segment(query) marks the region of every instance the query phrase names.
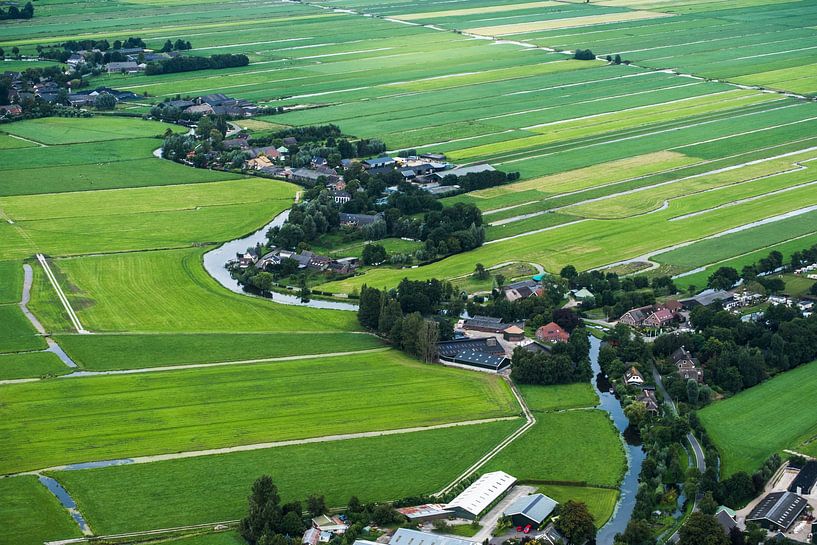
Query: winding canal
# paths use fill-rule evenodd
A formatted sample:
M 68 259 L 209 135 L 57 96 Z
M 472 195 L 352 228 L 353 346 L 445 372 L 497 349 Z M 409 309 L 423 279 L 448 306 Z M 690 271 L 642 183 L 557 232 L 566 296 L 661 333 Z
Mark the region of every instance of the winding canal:
M 624 531 L 630 519 L 634 509 L 638 487 L 638 481 L 645 454 L 642 448 L 638 430 L 630 425 L 619 400 L 610 391 L 610 384 L 601 369 L 598 360 L 601 343 L 599 339 L 591 336 L 590 360 L 594 376 L 591 382 L 600 399 L 600 403 L 597 408 L 603 410 L 609 414 L 623 439 L 628 465 L 627 470 L 620 486 L 620 496 L 613 515 L 610 519 L 598 532 L 596 541 L 600 545 L 612 545 L 615 535 Z

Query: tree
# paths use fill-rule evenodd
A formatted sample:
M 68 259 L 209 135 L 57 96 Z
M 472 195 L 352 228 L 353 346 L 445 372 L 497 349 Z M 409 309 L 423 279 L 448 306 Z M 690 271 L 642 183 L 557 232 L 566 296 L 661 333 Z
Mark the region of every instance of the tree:
M 173 47 L 173 45 L 170 39 L 167 39 L 160 51 L 161 52 L 168 52 L 172 51 Z
M 437 353 L 437 343 L 439 339 L 439 331 L 437 322 L 432 320 L 424 320 L 422 325 L 418 331 L 418 336 L 416 344 L 416 354 L 419 359 L 427 363 L 431 363 L 436 359 Z
M 717 290 L 726 290 L 732 288 L 738 281 L 740 277 L 736 270 L 731 267 L 720 267 L 708 278 L 708 287 Z
M 624 532 L 616 537 L 616 543 L 621 543 L 627 545 L 655 545 L 656 541 L 653 535 L 653 531 L 649 524 L 645 521 L 633 518 L 629 522 Z
M 325 513 L 327 509 L 324 495 L 310 495 L 307 500 L 307 511 L 314 517 L 319 516 Z
M 718 505 L 711 491 L 707 491 L 703 496 L 699 502 L 699 508 L 702 513 L 709 515 L 715 515 Z
M 99 110 L 111 110 L 115 109 L 117 102 L 116 98 L 112 95 L 108 93 L 103 93 L 98 95 L 94 103 L 95 108 Z
M 689 379 L 687 383 L 687 399 L 690 404 L 694 406 L 698 405 L 700 392 L 699 391 L 699 386 L 697 381 L 693 379 Z
M 375 288 L 369 288 L 365 285 L 362 285 L 358 311 L 358 320 L 361 325 L 370 329 L 374 329 L 378 328 L 380 315 L 381 303 L 381 299 L 382 295 L 380 291 Z
M 700 512 L 693 512 L 690 516 L 685 524 L 681 527 L 679 545 L 730 545 L 730 542 L 722 528 L 714 517 Z
M 275 525 L 280 516 L 280 498 L 277 487 L 273 482 L 271 476 L 263 475 L 254 482 L 251 493 L 248 499 L 249 507 L 249 514 L 239 523 L 239 531 L 246 540 L 254 544 Z
M 574 59 L 581 60 L 595 60 L 596 57 L 590 49 L 577 49 L 574 55 Z
M 579 275 L 574 265 L 567 265 L 561 269 L 560 273 L 560 277 L 570 280 L 575 278 Z
M 477 263 L 473 275 L 474 278 L 480 280 L 487 280 L 490 276 L 490 274 L 487 270 L 482 263 Z
M 570 500 L 560 507 L 559 518 L 555 524 L 556 529 L 568 540 L 568 545 L 577 545 L 595 538 L 596 532 L 593 515 L 588 510 L 586 504 Z
M 363 249 L 362 258 L 365 265 L 374 265 L 379 264 L 387 260 L 388 256 L 386 249 L 381 244 L 366 244 Z

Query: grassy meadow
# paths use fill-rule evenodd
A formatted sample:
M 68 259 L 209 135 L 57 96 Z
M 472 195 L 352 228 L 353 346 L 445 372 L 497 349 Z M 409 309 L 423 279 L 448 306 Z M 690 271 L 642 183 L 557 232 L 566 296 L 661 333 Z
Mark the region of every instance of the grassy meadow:
M 496 377 L 437 366 L 423 365 L 394 350 L 360 355 L 167 372 L 64 379 L 5 386 L 0 423 L 0 474 L 35 469 L 71 462 L 80 462 L 261 443 L 339 434 L 422 426 L 519 414 L 519 410 L 506 384 Z M 304 381 L 304 375 L 317 372 L 314 381 Z
M 793 449 L 811 455 L 817 454 L 814 441 L 817 436 L 817 404 L 810 393 L 817 382 L 817 363 L 813 362 L 782 374 L 726 400 L 716 402 L 699 412 L 700 419 L 721 455 L 722 474 L 729 475 L 738 471 L 754 472 L 768 457 L 785 449 Z
M 36 476 L 26 475 L 19 477 L 0 479 L 0 495 L 3 499 L 3 508 L 0 512 L 0 545 L 42 545 L 43 541 L 78 537 L 82 535 L 78 527 L 52 494 L 38 481 Z

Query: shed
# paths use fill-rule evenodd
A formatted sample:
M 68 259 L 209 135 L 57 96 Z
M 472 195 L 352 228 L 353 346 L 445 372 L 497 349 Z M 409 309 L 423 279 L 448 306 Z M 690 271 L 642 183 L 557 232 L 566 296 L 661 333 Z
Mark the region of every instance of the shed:
M 529 524 L 535 528 L 539 527 L 551 514 L 559 503 L 543 494 L 539 493 L 532 495 L 521 497 L 514 501 L 504 512 L 504 516 L 510 517 L 514 525 L 519 526 L 524 526 Z
M 516 478 L 502 471 L 497 471 L 484 474 L 444 507 L 452 511 L 459 517 L 472 520 L 476 519 L 496 501 L 505 495 L 515 484 Z
M 503 331 L 503 337 L 506 341 L 511 342 L 521 342 L 525 337 L 525 333 L 523 329 L 516 325 L 512 325 Z

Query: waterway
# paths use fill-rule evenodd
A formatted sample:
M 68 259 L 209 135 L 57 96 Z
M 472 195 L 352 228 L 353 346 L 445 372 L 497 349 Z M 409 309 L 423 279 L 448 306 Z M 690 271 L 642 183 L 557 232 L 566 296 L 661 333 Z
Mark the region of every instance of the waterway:
M 227 262 L 235 259 L 237 253 L 244 253 L 247 249 L 266 242 L 266 233 L 270 228 L 283 225 L 289 215 L 290 210 L 286 210 L 277 216 L 269 223 L 255 232 L 244 237 L 227 242 L 219 247 L 204 254 L 203 263 L 205 270 L 224 287 L 235 293 L 250 296 L 259 296 L 245 291 L 238 281 L 233 278 L 226 266 Z M 271 298 L 263 297 L 277 303 L 298 306 L 307 306 L 315 308 L 351 311 L 357 311 L 357 305 L 340 301 L 329 301 L 318 299 L 311 299 L 306 302 L 301 301 L 300 296 L 273 292 Z
M 597 540 L 598 545 L 612 545 L 615 535 L 624 531 L 633 513 L 638 489 L 638 481 L 645 455 L 641 445 L 641 441 L 637 428 L 632 427 L 622 408 L 620 401 L 610 391 L 611 385 L 602 371 L 599 364 L 598 359 L 601 341 L 591 335 L 590 340 L 591 344 L 590 357 L 594 378 L 590 381 L 600 398 L 600 403 L 597 408 L 603 410 L 609 414 L 623 439 L 628 465 L 624 478 L 620 486 L 620 495 L 614 514 L 606 524 L 598 531 Z
M 90 528 L 87 522 L 78 510 L 75 502 L 65 489 L 54 478 L 43 476 L 39 476 L 39 480 L 58 500 L 65 509 L 66 509 L 85 535 L 90 534 Z

